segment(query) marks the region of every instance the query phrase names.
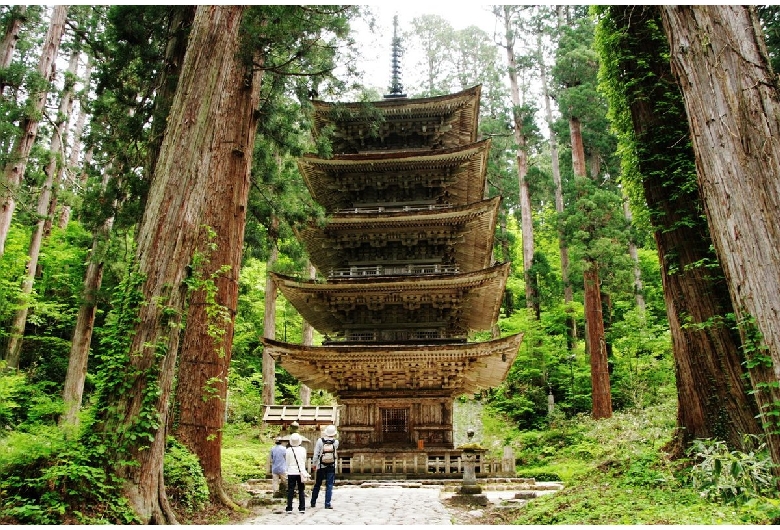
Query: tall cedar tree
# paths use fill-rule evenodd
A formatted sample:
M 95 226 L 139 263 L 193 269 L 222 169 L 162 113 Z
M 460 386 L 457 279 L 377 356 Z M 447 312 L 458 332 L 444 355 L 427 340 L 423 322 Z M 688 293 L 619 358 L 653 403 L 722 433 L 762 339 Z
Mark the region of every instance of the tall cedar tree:
M 230 122 L 232 132 L 237 135 L 233 149 L 233 166 L 224 168 L 215 177 L 212 186 L 221 192 L 209 194 L 203 221 L 214 237 L 202 239 L 197 246 L 204 259 L 194 273 L 201 282 L 191 295 L 182 345 L 177 392 L 179 415 L 176 436 L 197 454 L 210 488 L 212 499 L 230 506 L 235 506 L 224 490 L 221 471 L 222 430 L 225 418 L 228 380 L 239 286 L 250 186 L 250 166 L 246 164 L 258 145 L 255 136 L 259 118 L 270 121 L 277 119 L 273 106 L 261 105 L 260 96 L 268 97 L 269 91 L 282 91 L 292 83 L 274 81 L 313 77 L 312 83 L 332 70 L 334 46 L 317 37 L 326 30 L 332 31 L 333 39 L 343 38 L 348 27 L 345 22 L 351 10 L 343 7 L 311 9 L 301 6 L 256 6 L 247 10 L 243 17 L 241 55 L 253 68 L 244 85 L 252 93 L 241 98 L 243 106 Z M 263 365 L 264 396 L 267 388 L 273 405 L 274 365 L 264 354 Z M 273 246 L 272 257 L 276 249 L 275 230 L 269 230 Z M 276 325 L 267 322 L 265 333 L 272 333 Z M 271 304 L 266 310 L 266 317 L 276 314 Z M 276 299 L 266 291 L 266 302 Z M 276 157 L 278 167 L 282 164 L 281 157 Z M 279 223 L 274 215 L 271 225 Z M 261 132 L 271 128 L 263 125 Z
M 743 342 L 746 346 L 748 368 L 765 368 L 767 377 L 753 383 L 773 461 L 780 465 L 780 286 L 780 97 L 776 76 L 772 69 L 755 8 L 744 6 L 662 6 L 661 11 L 663 26 L 669 42 L 672 70 L 682 90 L 696 160 L 697 176 L 714 245 L 725 274 Z
M 43 43 L 38 69 L 40 85 L 32 89 L 29 97 L 28 106 L 20 128 L 22 132 L 17 138 L 9 159 L 3 171 L 4 186 L 0 196 L 0 256 L 2 256 L 16 205 L 16 192 L 23 179 L 29 156 L 37 137 L 38 128 L 49 90 L 49 83 L 53 81 L 56 70 L 56 58 L 64 32 L 68 6 L 54 6 L 52 13 L 48 31 Z M 7 359 L 10 367 L 17 367 L 18 358 Z M 22 333 L 23 329 L 12 331 Z
M 624 161 L 623 181 L 632 191 L 640 206 L 643 198 L 650 213 L 659 259 L 673 350 L 678 398 L 677 427 L 674 438 L 667 448 L 674 457 L 682 457 L 694 438 L 724 439 L 730 447 L 743 449 L 744 434 L 760 434 L 761 426 L 755 419 L 758 409 L 746 383 L 739 337 L 729 316 L 733 310 L 724 276 L 713 250 L 700 196 L 695 183 L 695 165 L 681 93 L 669 70 L 668 43 L 661 27 L 659 9 L 649 6 L 611 6 L 603 10 L 596 43 L 600 48 L 603 78 L 611 101 L 613 126 L 621 132 L 624 153 L 636 153 Z
M 199 6 L 196 12 L 178 85 L 138 234 L 136 258 L 138 272 L 137 285 L 128 287 L 140 298 L 127 351 L 113 352 L 121 359 L 103 383 L 96 420 L 103 433 L 114 438 L 113 472 L 123 481 L 123 491 L 143 524 L 175 522 L 175 518 L 167 503 L 163 479 L 163 460 L 169 400 L 173 382 L 188 281 L 205 273 L 198 269 L 198 256 L 208 256 L 208 249 L 204 248 L 205 212 L 212 211 L 212 201 L 224 175 L 245 178 L 251 165 L 256 114 L 252 111 L 259 78 L 239 54 L 241 20 L 246 8 L 241 6 Z

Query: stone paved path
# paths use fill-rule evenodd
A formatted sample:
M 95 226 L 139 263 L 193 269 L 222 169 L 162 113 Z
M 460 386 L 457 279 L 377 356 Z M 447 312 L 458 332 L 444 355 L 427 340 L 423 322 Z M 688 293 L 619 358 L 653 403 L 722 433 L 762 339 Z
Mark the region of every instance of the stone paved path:
M 297 503 L 294 504 L 294 511 L 289 513 L 284 511 L 284 505 L 273 506 L 263 513 L 244 522 L 248 525 L 320 525 L 324 524 L 341 525 L 453 525 L 453 517 L 440 500 L 441 492 L 439 487 L 404 488 L 399 486 L 367 487 L 344 485 L 335 487 L 332 500 L 333 509 L 325 509 L 319 504 L 323 499 L 324 489 L 320 493 L 318 506 L 314 508 L 309 508 L 311 485 L 307 485 L 306 491 L 307 505 L 306 511 L 302 514 L 297 511 Z

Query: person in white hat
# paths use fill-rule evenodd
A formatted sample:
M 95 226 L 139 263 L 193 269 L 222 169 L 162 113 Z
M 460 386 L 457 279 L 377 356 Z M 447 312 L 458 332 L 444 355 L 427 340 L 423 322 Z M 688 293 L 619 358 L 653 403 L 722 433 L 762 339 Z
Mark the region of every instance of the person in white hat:
M 311 508 L 315 507 L 321 485 L 324 480 L 326 485 L 325 492 L 325 502 L 324 507 L 327 509 L 332 509 L 331 501 L 333 488 L 335 481 L 335 476 L 337 457 L 337 450 L 340 443 L 335 438 L 337 431 L 336 426 L 331 424 L 324 429 L 323 436 L 316 441 L 312 462 L 316 475 L 316 480 L 312 491 L 311 502 Z
M 304 513 L 305 509 L 305 486 L 304 481 L 310 476 L 306 468 L 306 449 L 301 446 L 302 439 L 300 434 L 296 432 L 291 435 L 289 441 L 290 447 L 288 447 L 286 453 L 287 475 L 288 483 L 286 512 L 292 513 L 292 504 L 296 488 L 298 492 L 298 509 L 300 513 Z

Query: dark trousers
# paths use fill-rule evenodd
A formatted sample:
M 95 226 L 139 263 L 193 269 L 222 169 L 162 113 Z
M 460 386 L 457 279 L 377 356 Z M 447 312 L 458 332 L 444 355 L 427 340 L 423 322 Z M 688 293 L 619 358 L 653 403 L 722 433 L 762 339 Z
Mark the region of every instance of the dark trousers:
M 288 477 L 287 500 L 287 504 L 286 511 L 292 511 L 292 505 L 296 487 L 298 492 L 299 502 L 298 508 L 300 512 L 305 510 L 305 485 L 301 479 L 301 475 L 289 474 Z
M 325 481 L 325 506 L 328 507 L 331 505 L 332 492 L 335 480 L 335 465 L 331 465 L 329 466 L 322 466 L 317 468 L 316 477 L 316 481 L 312 491 L 311 502 L 312 506 L 314 506 L 318 497 L 319 492 L 323 481 Z

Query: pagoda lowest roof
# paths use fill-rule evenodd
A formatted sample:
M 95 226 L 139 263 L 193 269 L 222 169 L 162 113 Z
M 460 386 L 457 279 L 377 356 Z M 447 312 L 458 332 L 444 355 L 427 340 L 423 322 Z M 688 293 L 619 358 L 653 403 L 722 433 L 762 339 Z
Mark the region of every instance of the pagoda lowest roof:
M 435 345 L 412 345 L 308 346 L 263 339 L 264 350 L 276 360 L 292 375 L 311 388 L 337 393 L 342 398 L 366 395 L 379 391 L 422 397 L 426 395 L 440 395 L 455 396 L 497 386 L 504 380 L 517 355 L 523 335 L 517 334 L 484 342 Z

